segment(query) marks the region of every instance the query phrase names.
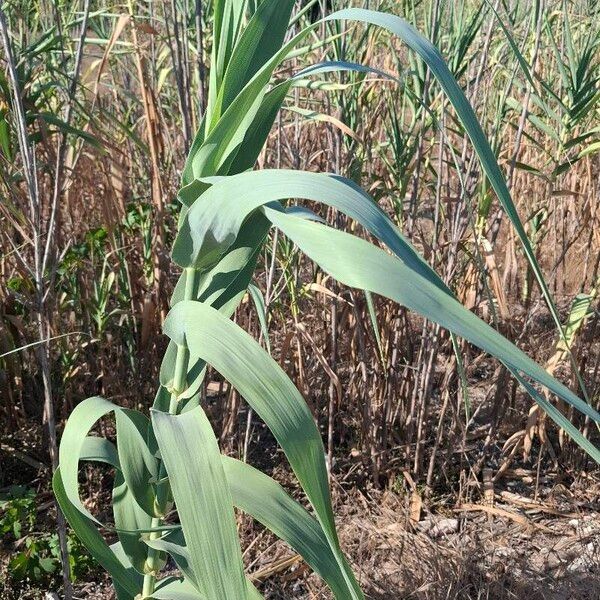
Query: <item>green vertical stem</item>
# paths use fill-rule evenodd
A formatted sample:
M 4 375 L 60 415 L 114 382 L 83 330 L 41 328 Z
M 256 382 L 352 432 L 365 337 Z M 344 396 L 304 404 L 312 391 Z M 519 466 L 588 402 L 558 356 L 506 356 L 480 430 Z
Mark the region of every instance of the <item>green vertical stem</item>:
M 183 344 L 178 345 L 174 373 L 173 383 L 168 413 L 177 415 L 180 395 L 185 391 L 187 384 L 187 373 L 189 357 L 189 351 L 185 339 Z M 160 527 L 169 502 L 170 490 L 167 482 L 162 481 L 167 477 L 166 468 L 161 460 L 159 470 L 159 483 L 157 483 L 156 505 L 157 511 L 161 516 L 152 518 L 151 527 L 154 529 Z M 147 568 L 149 572 L 144 576 L 142 591 L 142 599 L 151 598 L 155 589 L 156 579 L 160 566 L 160 552 L 153 548 L 149 548 L 146 563 Z M 187 268 L 185 272 L 186 280 L 185 284 L 184 301 L 193 299 L 196 272 L 195 268 Z M 149 536 L 151 540 L 161 537 L 161 531 L 152 531 Z

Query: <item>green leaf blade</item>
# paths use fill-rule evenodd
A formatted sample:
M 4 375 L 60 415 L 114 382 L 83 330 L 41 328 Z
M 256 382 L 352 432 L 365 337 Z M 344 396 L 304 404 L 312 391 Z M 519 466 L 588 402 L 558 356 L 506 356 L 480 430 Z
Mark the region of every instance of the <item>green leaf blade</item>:
M 167 471 L 174 499 L 190 555 L 190 566 L 200 586 L 200 592 L 206 597 L 227 600 L 242 600 L 248 597 L 231 496 L 223 470 L 218 445 L 211 426 L 203 410 L 198 407 L 191 411 L 176 416 L 156 411 L 152 411 L 152 422 L 157 440 Z M 176 306 L 187 304 L 183 302 Z

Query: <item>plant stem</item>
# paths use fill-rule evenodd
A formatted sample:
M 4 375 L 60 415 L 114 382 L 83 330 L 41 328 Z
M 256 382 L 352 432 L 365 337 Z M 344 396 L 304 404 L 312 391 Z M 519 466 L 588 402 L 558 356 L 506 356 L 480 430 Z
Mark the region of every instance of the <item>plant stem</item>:
M 187 384 L 187 372 L 189 356 L 187 345 L 184 339 L 183 344 L 178 345 L 174 373 L 169 409 L 169 413 L 174 415 L 178 413 L 179 398 L 186 388 Z M 159 470 L 159 481 L 157 485 L 156 504 L 160 516 L 153 518 L 151 524 L 152 529 L 160 528 L 169 499 L 170 490 L 167 482 L 163 482 L 167 474 L 165 464 L 161 460 Z M 149 571 L 144 577 L 142 592 L 142 599 L 150 598 L 155 591 L 156 577 L 160 568 L 160 551 L 149 547 L 146 564 Z M 185 273 L 186 278 L 184 300 L 193 300 L 195 278 L 196 272 L 194 268 L 186 268 Z M 148 537 L 152 540 L 160 539 L 161 531 L 152 531 Z

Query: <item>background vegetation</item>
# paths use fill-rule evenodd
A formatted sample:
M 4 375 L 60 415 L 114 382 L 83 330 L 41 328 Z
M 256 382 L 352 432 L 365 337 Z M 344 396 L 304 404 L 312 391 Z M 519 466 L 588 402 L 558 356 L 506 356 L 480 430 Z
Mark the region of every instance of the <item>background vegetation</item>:
M 0 305 L 0 409 L 2 417 L 2 533 L 6 551 L 4 588 L 42 589 L 59 585 L 59 545 L 70 546 L 75 584 L 102 579 L 72 535 L 59 540 L 48 486 L 64 421 L 81 398 L 98 394 L 124 406 L 146 411 L 154 398 L 165 341 L 159 334 L 178 273 L 167 253 L 175 233 L 181 170 L 207 100 L 208 62 L 212 42 L 210 2 L 180 0 L 119 3 L 82 1 L 49 3 L 9 2 L 2 9 L 4 65 L 0 77 L 1 268 Z M 369 191 L 463 302 L 597 408 L 600 392 L 597 295 L 600 262 L 598 49 L 600 23 L 595 2 L 548 0 L 533 2 L 388 1 L 363 3 L 404 16 L 438 46 L 476 111 L 502 167 L 566 333 L 562 340 L 508 219 L 480 171 L 480 165 L 456 116 L 422 61 L 379 30 L 350 26 L 324 24 L 275 77 L 287 76 L 323 58 L 369 64 L 400 79 L 400 85 L 370 73 L 349 73 L 308 81 L 290 92 L 258 165 L 340 173 Z M 501 365 L 459 339 L 457 353 L 447 332 L 386 300 L 376 298 L 376 323 L 364 295 L 342 288 L 292 250 L 291 242 L 274 232 L 259 262 L 253 290 L 237 311 L 234 320 L 263 343 L 302 390 L 322 433 L 352 559 L 361 564 L 370 594 L 393 598 L 399 589 L 429 598 L 445 591 L 460 597 L 502 596 L 506 573 L 481 574 L 490 549 L 482 549 L 479 562 L 459 561 L 446 572 L 419 543 L 437 536 L 418 523 L 469 506 L 486 506 L 528 519 L 506 492 L 561 513 L 598 520 L 597 466 L 533 406 Z M 202 399 L 224 451 L 288 478 L 271 436 L 236 392 L 216 374 L 208 374 Z M 247 564 L 273 597 L 325 594 L 284 550 L 263 536 L 246 550 Z M 109 486 L 108 472 L 89 469 L 86 483 L 91 505 L 101 513 Z M 303 1 L 298 7 L 297 29 L 342 4 Z M 408 555 L 421 556 L 422 578 L 385 565 Z M 599 574 L 588 567 L 587 582 L 565 597 L 592 597 Z M 598 434 L 586 419 L 560 406 L 587 437 Z M 357 519 L 380 530 L 363 548 Z M 322 217 L 339 228 L 354 227 L 335 211 L 319 211 Z M 258 526 L 240 516 L 240 530 L 254 540 Z M 587 549 L 597 558 L 599 538 L 593 529 Z M 35 143 L 34 152 L 23 151 L 22 128 Z M 555 503 L 556 485 L 564 487 L 567 505 Z M 382 529 L 394 559 L 381 556 Z M 563 575 L 552 570 L 546 591 Z

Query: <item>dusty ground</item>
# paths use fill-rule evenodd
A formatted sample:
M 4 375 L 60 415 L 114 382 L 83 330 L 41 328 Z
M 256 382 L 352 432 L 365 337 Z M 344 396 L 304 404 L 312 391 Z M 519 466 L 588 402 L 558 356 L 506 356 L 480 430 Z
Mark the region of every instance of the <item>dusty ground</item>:
M 529 487 L 531 473 L 520 470 L 511 474 L 511 481 L 497 483 L 484 501 L 438 511 L 434 516 L 423 506 L 420 511 L 414 496 L 390 493 L 353 494 L 344 498 L 337 510 L 341 538 L 368 597 L 379 600 L 405 599 L 498 599 L 527 598 L 531 600 L 595 600 L 600 597 L 600 487 L 597 480 L 584 478 L 568 487 L 562 484 L 554 485 L 551 476 L 541 481 L 537 501 L 521 492 Z M 296 567 L 297 580 L 288 568 L 279 577 L 279 587 L 274 576 L 266 586 L 269 598 L 328 598 L 314 575 L 304 579 Z M 277 562 L 265 556 L 265 565 L 274 568 Z M 281 591 L 281 581 L 286 581 L 285 591 Z

